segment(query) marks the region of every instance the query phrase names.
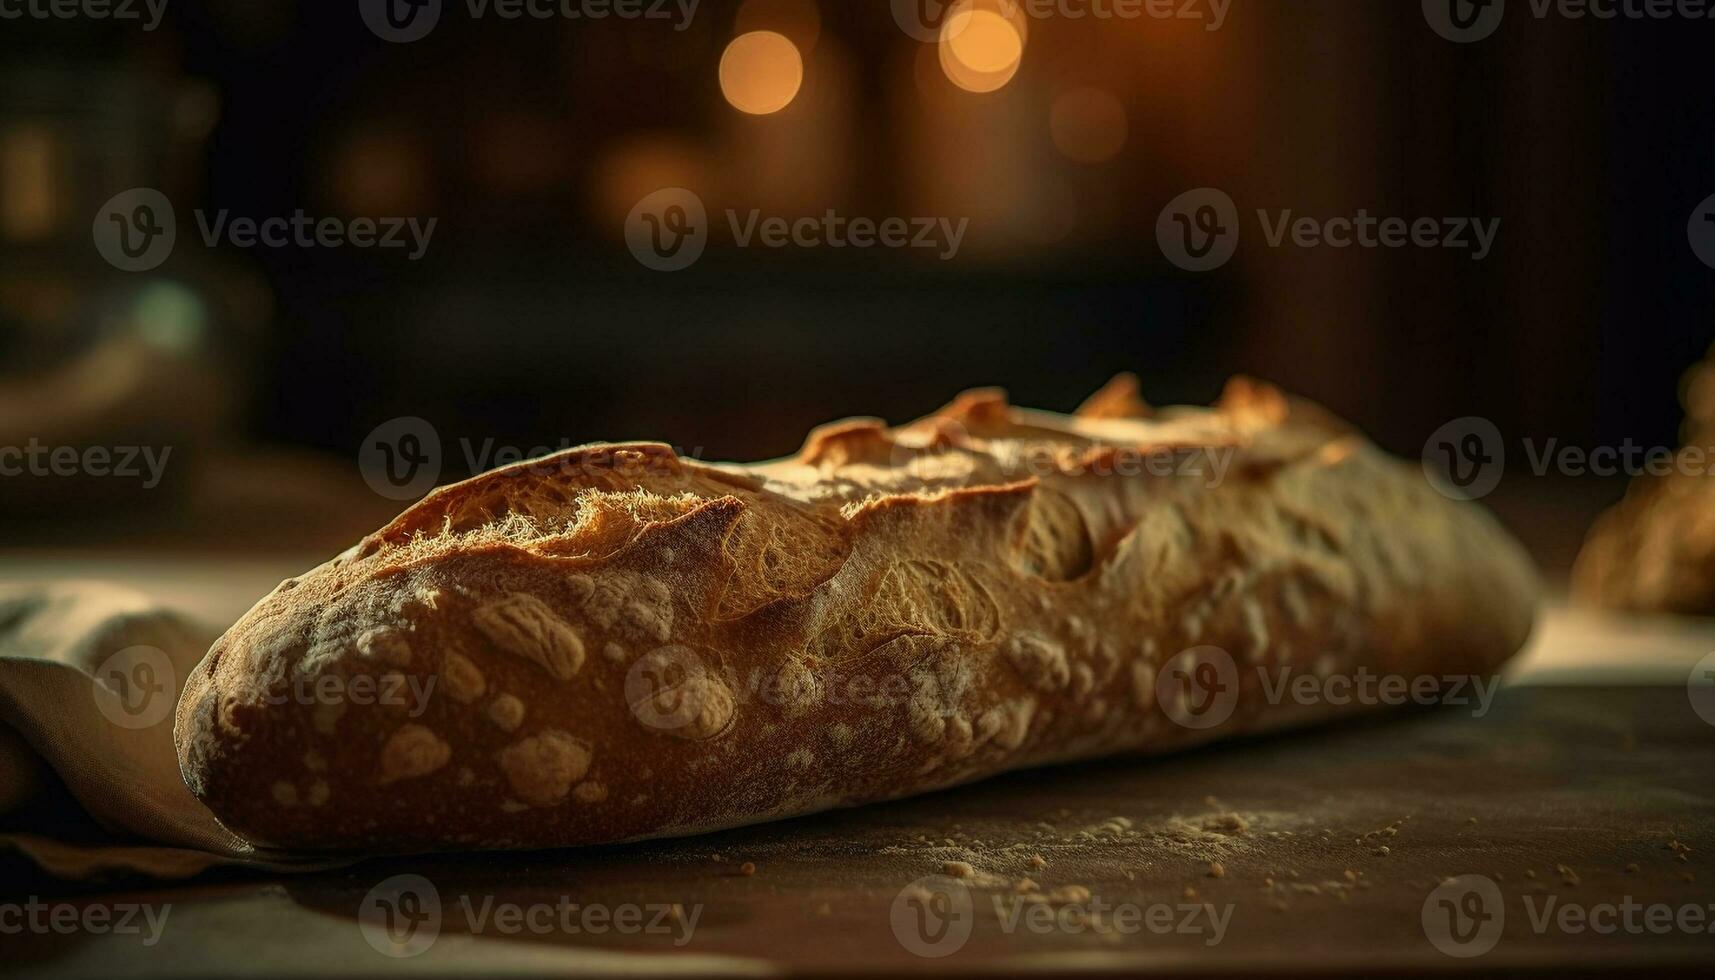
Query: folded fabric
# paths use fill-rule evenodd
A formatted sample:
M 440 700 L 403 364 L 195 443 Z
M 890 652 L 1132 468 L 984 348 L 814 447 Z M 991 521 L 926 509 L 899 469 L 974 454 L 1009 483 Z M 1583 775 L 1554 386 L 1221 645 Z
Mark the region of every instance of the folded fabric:
M 260 848 L 230 832 L 188 791 L 180 775 L 172 738 L 173 712 L 185 679 L 219 631 L 168 609 L 131 590 L 99 582 L 0 585 L 0 815 L 9 831 L 0 840 L 57 876 L 78 877 L 119 869 L 163 877 L 184 877 L 217 865 L 243 865 L 282 871 L 321 869 L 341 862 Z M 19 810 L 44 791 L 44 765 L 111 838 L 93 843 L 57 840 L 54 827 L 20 826 Z

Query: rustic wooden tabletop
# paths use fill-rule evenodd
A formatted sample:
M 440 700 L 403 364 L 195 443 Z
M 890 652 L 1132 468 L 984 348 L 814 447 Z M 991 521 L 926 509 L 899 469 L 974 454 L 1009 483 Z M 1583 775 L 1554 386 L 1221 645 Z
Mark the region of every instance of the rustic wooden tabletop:
M 60 909 L 135 909 L 132 932 L 25 927 L 1 938 L 14 970 L 40 977 L 116 976 L 922 973 L 926 972 L 1215 974 L 1571 971 L 1625 974 L 1709 968 L 1715 953 L 1715 730 L 1680 687 L 1506 687 L 1492 704 L 1422 710 L 1153 760 L 1120 760 L 1024 773 L 926 797 L 685 840 L 580 850 L 389 859 L 295 878 L 226 871 L 178 886 L 132 881 L 70 886 L 8 864 L 10 904 L 47 921 Z M 1040 886 L 1021 898 L 1020 880 Z

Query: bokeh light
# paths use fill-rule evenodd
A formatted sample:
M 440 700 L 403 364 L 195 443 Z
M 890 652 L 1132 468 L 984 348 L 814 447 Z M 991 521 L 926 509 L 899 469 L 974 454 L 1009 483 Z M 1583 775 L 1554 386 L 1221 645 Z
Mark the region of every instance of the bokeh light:
M 364 123 L 364 130 L 347 136 L 335 152 L 331 181 L 336 205 L 346 214 L 361 215 L 422 213 L 423 209 L 431 206 L 432 180 L 429 170 L 429 154 L 422 139 L 404 123 L 374 120 Z
M 1080 87 L 1065 92 L 1055 99 L 1050 112 L 1050 129 L 1054 144 L 1066 157 L 1079 162 L 1098 163 L 1113 159 L 1125 145 L 1129 129 L 1125 106 L 1109 91 L 1092 87 Z
M 16 125 L 0 133 L 0 234 L 9 239 L 22 240 L 44 237 L 52 230 L 56 221 L 56 188 L 63 170 L 62 155 L 52 133 L 45 127 L 30 125 Z
M 729 103 L 741 111 L 756 115 L 778 112 L 792 102 L 803 82 L 803 61 L 798 49 L 785 35 L 772 31 L 755 31 L 737 36 L 728 46 L 722 56 L 719 69 L 719 78 L 723 94 Z
M 1004 87 L 1016 73 L 1021 63 L 1024 47 L 1024 36 L 1017 26 L 1001 12 L 976 4 L 956 5 L 944 20 L 938 50 L 942 68 L 949 80 L 962 89 L 976 93 L 992 92 Z
M 599 225 L 610 228 L 620 228 L 629 212 L 644 196 L 666 187 L 696 188 L 700 191 L 712 191 L 709 169 L 698 148 L 682 134 L 663 131 L 642 131 L 615 141 L 601 151 L 595 162 L 591 187 L 593 212 Z

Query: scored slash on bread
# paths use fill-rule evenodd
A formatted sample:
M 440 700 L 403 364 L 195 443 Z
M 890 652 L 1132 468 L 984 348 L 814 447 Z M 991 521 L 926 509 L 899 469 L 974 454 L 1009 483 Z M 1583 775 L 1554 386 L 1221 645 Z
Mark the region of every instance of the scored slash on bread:
M 254 841 L 292 848 L 384 851 L 560 846 L 692 833 L 924 792 L 1023 767 L 1117 753 L 1169 751 L 1223 736 L 1318 720 L 1350 707 L 1271 702 L 1256 667 L 1317 674 L 1487 675 L 1524 643 L 1533 620 L 1538 580 L 1522 550 L 1478 507 L 1449 500 L 1321 409 L 1237 378 L 1214 409 L 1150 408 L 1122 375 L 1071 417 L 1013 408 L 997 390 L 969 392 L 938 413 L 897 429 L 863 418 L 817 428 L 796 458 L 745 466 L 687 461 L 660 444 L 586 445 L 438 489 L 347 552 L 268 595 L 217 642 L 185 686 L 175 732 L 185 781 L 225 824 Z M 1212 648 L 1231 662 L 1229 715 L 1203 728 L 1183 723 L 1163 667 Z

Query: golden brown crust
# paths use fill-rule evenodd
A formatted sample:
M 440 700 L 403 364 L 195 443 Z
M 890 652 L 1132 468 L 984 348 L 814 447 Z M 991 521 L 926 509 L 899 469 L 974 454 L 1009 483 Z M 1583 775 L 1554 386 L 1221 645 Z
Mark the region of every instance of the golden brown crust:
M 1184 648 L 1214 644 L 1242 664 L 1321 672 L 1488 673 L 1523 644 L 1532 620 L 1537 580 L 1522 552 L 1479 509 L 1442 499 L 1409 469 L 1254 381 L 1238 383 L 1215 410 L 1170 409 L 1144 416 L 1117 394 L 1080 419 L 1010 408 L 998 391 L 970 392 L 936 415 L 894 430 L 867 419 L 818 428 L 796 458 L 741 468 L 693 463 L 656 444 L 581 447 L 436 491 L 343 556 L 275 590 L 221 638 L 186 686 L 175 732 L 190 788 L 237 832 L 278 846 L 385 850 L 566 845 L 688 833 L 927 791 L 1022 767 L 1118 752 L 1153 752 L 1328 715 L 1331 706 L 1268 704 L 1254 672 L 1242 673 L 1233 717 L 1206 731 L 1174 725 L 1155 694 L 1160 667 Z

